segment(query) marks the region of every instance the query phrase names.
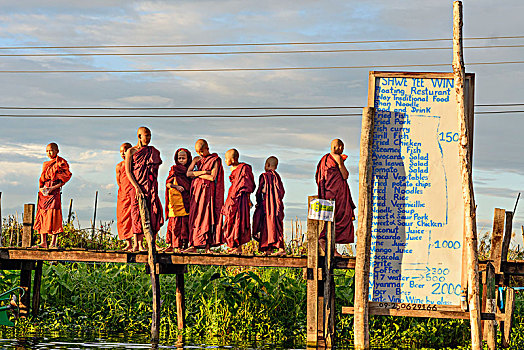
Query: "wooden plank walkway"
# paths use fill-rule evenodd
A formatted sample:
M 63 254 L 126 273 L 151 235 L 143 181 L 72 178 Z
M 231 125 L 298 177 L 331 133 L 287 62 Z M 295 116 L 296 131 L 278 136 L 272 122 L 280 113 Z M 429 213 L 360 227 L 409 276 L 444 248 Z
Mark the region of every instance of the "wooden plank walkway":
M 148 256 L 146 252 L 104 251 L 81 249 L 42 249 L 20 248 L 0 248 L 0 269 L 11 264 L 23 261 L 56 261 L 81 262 L 137 263 L 146 264 Z M 193 253 L 189 254 L 179 253 L 158 253 L 157 258 L 158 263 L 169 265 L 199 265 L 232 266 L 273 267 L 307 268 L 307 256 L 286 256 L 282 257 L 276 256 L 244 255 L 238 256 L 234 255 L 216 254 L 203 254 Z M 354 269 L 355 261 L 354 257 L 335 257 L 335 268 L 342 269 Z

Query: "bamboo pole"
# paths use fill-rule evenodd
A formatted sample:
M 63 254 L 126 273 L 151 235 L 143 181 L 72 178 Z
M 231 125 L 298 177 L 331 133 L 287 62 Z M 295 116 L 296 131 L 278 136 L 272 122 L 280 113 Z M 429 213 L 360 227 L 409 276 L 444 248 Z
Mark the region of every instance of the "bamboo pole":
M 459 155 L 462 179 L 462 189 L 465 208 L 465 225 L 467 249 L 468 285 L 468 296 L 470 316 L 472 350 L 478 350 L 482 349 L 482 343 L 480 309 L 478 270 L 477 234 L 476 229 L 476 212 L 472 180 L 472 174 L 470 141 L 471 137 L 465 110 L 464 84 L 465 74 L 462 39 L 463 14 L 461 1 L 454 1 L 453 6 L 453 62 L 454 82 L 457 101 L 457 111 L 460 129 Z
M 96 222 L 97 204 L 98 195 L 98 191 L 96 191 L 95 196 L 94 209 L 94 213 L 92 225 L 92 235 L 91 239 L 93 240 L 94 238 Z
M 70 224 L 71 220 L 72 212 L 73 200 L 71 197 L 69 206 L 68 217 L 67 224 Z
M 359 175 L 359 204 L 358 219 L 356 265 L 355 269 L 354 324 L 354 344 L 356 349 L 369 349 L 369 312 L 368 308 L 369 290 L 370 259 L 371 237 L 372 207 L 372 153 L 373 137 L 374 109 L 370 107 L 366 107 L 363 111 L 360 150 Z

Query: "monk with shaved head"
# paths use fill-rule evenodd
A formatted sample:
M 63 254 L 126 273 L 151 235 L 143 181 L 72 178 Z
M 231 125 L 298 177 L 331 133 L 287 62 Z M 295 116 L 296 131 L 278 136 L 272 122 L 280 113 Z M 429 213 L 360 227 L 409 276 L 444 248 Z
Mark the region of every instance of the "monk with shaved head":
M 146 127 L 140 127 L 137 132 L 138 141 L 136 146 L 129 148 L 126 152 L 125 167 L 127 176 L 133 188 L 131 192 L 132 196 L 131 211 L 132 229 L 134 237 L 134 242 L 133 251 L 143 251 L 144 228 L 142 224 L 142 216 L 147 215 L 140 211 L 139 201 L 140 197 L 144 200 L 146 209 L 149 213 L 151 229 L 154 236 L 157 234 L 164 222 L 163 212 L 158 190 L 158 173 L 159 167 L 162 163 L 160 156 L 160 152 L 154 147 L 149 145 L 151 138 L 151 131 Z M 153 237 L 152 244 L 155 242 L 155 237 Z
M 225 155 L 225 162 L 231 169 L 231 174 L 229 178 L 231 182 L 229 189 L 227 198 L 221 212 L 223 217 L 223 221 L 221 221 L 219 231 L 224 241 L 229 248 L 229 253 L 236 254 L 242 254 L 242 245 L 251 240 L 250 209 L 250 195 L 255 189 L 255 184 L 251 166 L 245 163 L 239 162 L 239 152 L 235 149 L 229 149 Z
M 187 176 L 193 178 L 191 185 L 189 216 L 189 248 L 184 252 L 196 252 L 196 248 L 204 248 L 207 253 L 211 252 L 210 248 L 223 244 L 223 239 L 217 231 L 221 217 L 221 212 L 224 202 L 224 174 L 221 158 L 215 153 L 210 153 L 207 141 L 203 139 L 198 139 L 195 144 L 195 150 L 198 156 L 194 157 L 188 168 Z
M 343 155 L 344 143 L 339 139 L 334 139 L 331 143 L 331 152 L 323 156 L 318 164 L 315 177 L 318 188 L 318 195 L 319 199 L 335 200 L 335 211 L 334 215 L 335 223 L 335 242 L 339 244 L 345 244 L 354 242 L 354 227 L 353 225 L 355 204 L 354 204 L 347 181 L 349 173 L 344 164 L 344 162 L 347 156 Z M 321 247 L 325 252 L 326 242 L 326 226 L 320 235 L 319 242 Z M 340 255 L 336 250 L 334 255 Z
M 57 143 L 51 143 L 46 146 L 46 151 L 49 161 L 44 162 L 42 172 L 39 181 L 38 206 L 35 220 L 34 229 L 38 231 L 41 237 L 41 243 L 36 247 L 47 248 L 47 234 L 52 236 L 50 247 L 57 248 L 57 235 L 63 232 L 61 205 L 61 189 L 70 179 L 72 175 L 69 169 L 69 166 L 66 160 L 58 156 L 59 150 Z
M 277 255 L 285 255 L 283 224 L 284 216 L 284 208 L 283 199 L 285 192 L 283 184 L 279 175 L 276 171 L 278 164 L 278 159 L 272 155 L 265 161 L 265 172 L 260 175 L 256 198 L 257 203 L 253 217 L 253 236 L 259 243 L 259 251 L 266 255 L 270 254 Z M 275 248 L 278 251 L 274 252 Z
M 133 187 L 127 176 L 125 165 L 125 154 L 132 146 L 131 144 L 126 142 L 120 146 L 120 154 L 123 160 L 116 165 L 116 178 L 118 186 L 117 203 L 117 228 L 119 239 L 127 241 L 124 250 L 129 251 L 131 250 L 133 245 L 132 243 L 134 235 L 132 229 L 131 209 L 132 203 L 132 193 Z

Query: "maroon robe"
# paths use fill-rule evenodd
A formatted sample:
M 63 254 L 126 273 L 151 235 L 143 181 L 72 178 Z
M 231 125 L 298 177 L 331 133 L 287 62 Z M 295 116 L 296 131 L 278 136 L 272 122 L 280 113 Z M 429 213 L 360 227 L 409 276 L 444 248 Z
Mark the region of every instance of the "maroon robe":
M 134 188 L 128 178 L 125 168 L 125 161 L 123 161 L 119 163 L 118 174 L 119 184 L 117 198 L 117 228 L 119 239 L 124 240 L 130 239 L 133 237 L 131 212 L 132 206 L 132 199 L 134 191 Z
M 250 211 L 250 195 L 255 189 L 255 184 L 251 166 L 244 163 L 240 163 L 235 170 L 233 170 L 230 176 L 231 185 L 229 189 L 227 198 L 221 212 L 223 216 L 223 223 L 219 224 L 220 228 L 218 231 L 229 248 L 237 248 L 251 240 Z
M 34 227 L 40 234 L 57 234 L 63 232 L 61 205 L 61 187 L 45 195 L 38 191 L 38 199 L 37 210 Z M 54 186 L 69 181 L 72 176 L 67 161 L 57 155 L 54 159 L 44 162 L 39 184 L 39 188 Z
M 160 152 L 152 146 L 143 146 L 137 152 L 133 154 L 132 165 L 132 172 L 137 183 L 144 195 L 147 207 L 149 211 L 151 227 L 155 234 L 159 231 L 164 222 L 162 207 L 158 192 L 158 171 L 159 167 L 162 163 L 160 156 Z M 136 198 L 136 191 L 133 186 L 131 193 L 132 197 L 132 207 L 131 211 L 132 225 L 132 230 L 134 234 L 140 235 L 144 235 L 138 201 Z
M 284 248 L 283 219 L 284 221 L 284 208 L 283 199 L 285 192 L 280 176 L 276 171 L 270 170 L 260 175 L 258 188 L 256 194 L 257 203 L 253 217 L 253 236 L 259 243 L 259 251 L 265 251 Z
M 220 157 L 214 153 L 200 159 L 196 164 L 197 171 L 211 171 L 216 163 L 217 171 L 215 181 L 211 181 L 197 177 L 193 179 L 191 184 L 190 203 L 190 215 L 189 220 L 190 224 L 189 245 L 192 247 L 218 246 L 224 244 L 219 233 L 218 235 L 216 229 L 218 224 L 221 220 L 221 210 L 224 203 L 224 173 Z
M 320 161 L 318 165 L 315 177 L 318 188 L 318 198 L 321 199 L 335 200 L 335 239 L 336 243 L 343 244 L 354 242 L 354 227 L 353 225 L 355 204 L 354 204 L 347 181 L 343 178 L 337 162 L 330 154 L 326 154 Z M 326 226 L 318 238 L 325 238 Z
M 165 195 L 166 199 L 165 212 L 166 218 L 168 218 L 168 224 L 166 236 L 166 243 L 173 248 L 183 248 L 189 239 L 189 215 L 172 217 L 169 217 L 169 191 L 168 184 L 172 184 L 176 179 L 177 185 L 182 186 L 185 190 L 181 192 L 184 208 L 188 214 L 190 211 L 190 200 L 191 178 L 187 177 L 188 166 L 192 161 L 191 151 L 181 148 L 176 151 L 174 158 L 176 164 L 172 166 L 166 180 L 166 191 Z M 179 151 L 184 151 L 187 156 L 187 161 L 185 165 L 182 165 L 178 160 Z

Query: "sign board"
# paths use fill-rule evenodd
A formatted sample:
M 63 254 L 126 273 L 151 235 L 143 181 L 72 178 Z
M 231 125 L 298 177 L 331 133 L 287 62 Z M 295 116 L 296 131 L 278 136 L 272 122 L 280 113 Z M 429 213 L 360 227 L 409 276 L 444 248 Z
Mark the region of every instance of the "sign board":
M 460 128 L 457 113 L 453 73 L 424 73 L 370 72 L 368 105 L 375 107 L 372 158 L 373 178 L 372 204 L 372 230 L 370 265 L 370 301 L 386 303 L 409 303 L 439 305 L 460 305 L 463 276 L 464 214 L 458 145 Z M 468 74 L 465 81 L 466 111 L 471 117 L 473 109 L 474 75 Z
M 308 219 L 317 220 L 329 221 L 334 222 L 335 200 L 315 199 L 311 200 L 308 212 Z

